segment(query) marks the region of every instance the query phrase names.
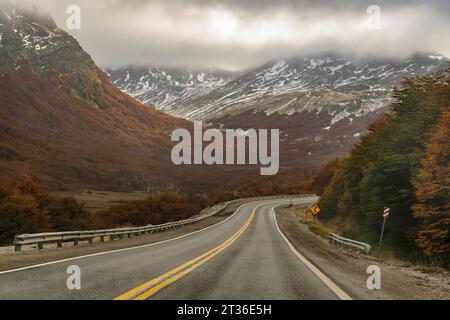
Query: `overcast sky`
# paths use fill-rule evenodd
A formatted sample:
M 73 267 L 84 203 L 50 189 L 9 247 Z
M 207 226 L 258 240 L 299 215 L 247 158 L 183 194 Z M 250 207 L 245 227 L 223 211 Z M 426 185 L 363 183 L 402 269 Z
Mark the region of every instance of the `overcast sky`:
M 327 52 L 364 57 L 373 56 L 404 57 L 418 51 L 435 51 L 450 57 L 450 0 L 353 0 L 141 0 L 34 0 L 37 4 L 50 12 L 60 26 L 70 32 L 93 57 L 98 64 L 104 67 L 110 67 L 134 64 L 157 65 L 181 65 L 199 67 L 219 67 L 227 69 L 239 69 L 262 63 L 273 58 L 310 55 Z M 66 10 L 69 3 L 81 6 L 82 20 L 82 30 L 72 31 L 66 29 Z M 381 30 L 369 29 L 367 9 L 370 5 L 378 5 L 381 9 Z

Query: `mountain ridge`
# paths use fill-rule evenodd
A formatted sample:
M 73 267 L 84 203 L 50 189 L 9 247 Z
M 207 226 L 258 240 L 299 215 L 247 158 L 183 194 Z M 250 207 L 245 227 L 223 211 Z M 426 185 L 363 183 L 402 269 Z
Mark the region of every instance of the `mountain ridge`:
M 238 114 L 249 110 L 263 111 L 269 114 L 276 112 L 290 115 L 294 112 L 313 111 L 320 112 L 324 110 L 333 115 L 333 123 L 351 115 L 360 116 L 384 107 L 392 102 L 392 88 L 400 84 L 405 77 L 426 74 L 445 69 L 449 60 L 441 55 L 433 54 L 418 54 L 402 61 L 384 59 L 374 60 L 354 60 L 337 56 L 331 56 L 315 58 L 296 58 L 272 60 L 261 66 L 250 69 L 243 73 L 235 73 L 208 92 L 180 97 L 173 95 L 162 86 L 158 87 L 159 93 L 172 97 L 159 103 L 159 108 L 167 113 L 191 120 L 210 120 L 232 114 Z M 123 74 L 128 68 L 117 69 L 111 77 L 112 81 L 123 91 L 144 103 L 152 100 L 141 101 L 142 93 L 132 89 L 141 86 L 139 79 L 130 77 L 124 78 Z M 146 76 L 146 82 L 150 88 L 152 81 L 151 74 Z M 151 88 L 145 92 L 150 97 Z

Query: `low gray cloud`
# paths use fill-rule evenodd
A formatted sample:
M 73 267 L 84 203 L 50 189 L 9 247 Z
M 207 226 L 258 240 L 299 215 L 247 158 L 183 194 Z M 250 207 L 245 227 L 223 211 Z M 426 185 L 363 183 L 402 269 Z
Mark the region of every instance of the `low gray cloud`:
M 101 0 L 38 0 L 37 4 L 50 12 L 60 26 L 65 28 L 66 12 L 67 5 L 78 4 L 82 11 L 82 30 L 69 31 L 93 57 L 98 64 L 107 67 L 135 64 L 158 65 L 187 65 L 197 67 L 219 67 L 231 69 L 243 68 L 262 63 L 273 58 L 324 53 L 333 53 L 363 57 L 369 56 L 382 57 L 404 57 L 417 52 L 437 52 L 450 56 L 449 18 L 450 4 L 447 0 L 422 1 L 416 0 L 344 0 L 338 1 L 310 0 Z M 369 29 L 367 9 L 371 4 L 381 7 L 381 30 Z

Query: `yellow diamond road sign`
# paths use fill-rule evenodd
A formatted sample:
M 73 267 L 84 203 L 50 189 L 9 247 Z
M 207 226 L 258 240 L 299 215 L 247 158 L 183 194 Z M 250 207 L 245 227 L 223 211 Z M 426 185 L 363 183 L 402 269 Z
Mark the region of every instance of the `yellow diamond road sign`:
M 311 208 L 311 212 L 315 215 L 319 214 L 319 213 L 321 210 L 319 206 L 317 205 L 313 205 Z

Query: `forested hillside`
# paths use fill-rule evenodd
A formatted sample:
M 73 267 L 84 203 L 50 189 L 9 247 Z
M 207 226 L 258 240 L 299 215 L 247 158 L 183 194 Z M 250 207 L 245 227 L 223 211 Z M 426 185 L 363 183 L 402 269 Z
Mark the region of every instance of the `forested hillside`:
M 450 79 L 447 73 L 440 73 L 432 76 L 414 78 L 406 80 L 401 88 L 395 90 L 396 100 L 389 115 L 372 125 L 369 134 L 362 138 L 361 143 L 353 149 L 349 157 L 341 162 L 330 183 L 324 190 L 320 205 L 323 209 L 322 220 L 335 224 L 343 235 L 376 245 L 381 231 L 383 208 L 387 206 L 393 209 L 388 221 L 383 247 L 384 251 L 397 257 L 419 261 L 424 259 L 449 265 L 450 256 L 450 217 L 448 192 L 449 174 Z

